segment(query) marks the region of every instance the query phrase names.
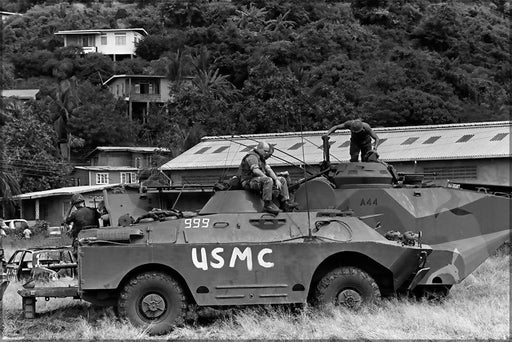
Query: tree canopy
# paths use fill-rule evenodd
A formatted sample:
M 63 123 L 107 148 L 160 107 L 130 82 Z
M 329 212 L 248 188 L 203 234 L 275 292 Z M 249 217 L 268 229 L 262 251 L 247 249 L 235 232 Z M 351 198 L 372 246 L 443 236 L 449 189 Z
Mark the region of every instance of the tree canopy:
M 261 133 L 328 129 L 331 125 L 350 118 L 361 117 L 374 126 L 394 126 L 501 120 L 507 118 L 511 107 L 509 31 L 510 1 L 366 0 L 339 1 L 333 0 L 234 0 L 230 2 L 201 0 L 125 1 L 114 7 L 109 1 L 85 2 L 32 2 L 1 0 L 0 7 L 6 10 L 23 12 L 23 16 L 8 18 L 3 27 L 4 48 L 1 81 L 4 87 L 36 85 L 45 90 L 32 114 L 63 138 L 62 132 L 84 139 L 85 146 L 93 147 L 99 144 L 154 144 L 172 149 L 176 155 L 196 143 L 202 135 Z M 115 73 L 166 75 L 173 80 L 171 100 L 163 107 L 151 106 L 146 124 L 123 121 L 123 106 L 100 85 Z M 74 48 L 63 48 L 62 38 L 53 34 L 58 30 L 143 27 L 150 34 L 137 45 L 137 59 L 115 63 L 105 56 L 95 54 L 81 55 Z

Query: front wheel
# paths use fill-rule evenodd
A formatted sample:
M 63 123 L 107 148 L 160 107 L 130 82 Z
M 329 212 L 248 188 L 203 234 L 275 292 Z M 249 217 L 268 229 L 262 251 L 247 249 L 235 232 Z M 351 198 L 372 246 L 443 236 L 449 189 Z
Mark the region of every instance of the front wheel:
M 353 309 L 358 309 L 362 306 L 380 299 L 381 294 L 378 286 L 371 276 L 367 273 L 356 267 L 345 266 L 337 268 L 329 272 L 320 280 L 316 288 L 315 298 L 318 305 L 326 305 L 330 304 L 337 305 L 341 305 Z
M 138 275 L 130 280 L 121 291 L 118 302 L 118 309 L 120 318 L 128 319 L 135 326 L 145 327 L 150 334 L 162 334 L 170 331 L 176 326 L 183 323 L 186 314 L 187 304 L 183 289 L 172 277 L 166 274 L 158 272 L 147 272 Z

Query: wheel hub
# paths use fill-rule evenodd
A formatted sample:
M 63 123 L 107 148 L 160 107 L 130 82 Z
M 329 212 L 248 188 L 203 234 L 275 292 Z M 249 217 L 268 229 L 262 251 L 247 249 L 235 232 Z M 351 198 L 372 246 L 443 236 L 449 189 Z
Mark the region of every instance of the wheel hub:
M 165 312 L 166 308 L 166 304 L 164 298 L 157 294 L 149 294 L 142 299 L 141 306 L 142 313 L 148 318 L 154 319 L 159 317 Z
M 362 298 L 360 294 L 358 292 L 351 289 L 345 289 L 338 294 L 337 299 L 337 304 L 346 306 L 346 307 L 354 309 L 360 307 L 362 302 Z

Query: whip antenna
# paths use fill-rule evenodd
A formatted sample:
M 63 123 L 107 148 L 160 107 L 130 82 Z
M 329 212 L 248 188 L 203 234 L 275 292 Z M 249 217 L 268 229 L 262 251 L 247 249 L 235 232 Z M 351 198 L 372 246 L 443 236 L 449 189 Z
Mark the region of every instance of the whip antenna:
M 302 148 L 303 169 L 303 176 L 305 180 L 306 178 L 306 164 L 305 159 L 304 144 L 303 129 L 302 120 L 302 116 L 300 112 L 299 114 L 299 118 Z M 308 220 L 308 236 L 310 240 L 312 238 L 311 221 L 309 205 L 308 192 L 308 184 L 307 180 L 304 184 L 305 188 L 306 200 L 306 205 Z

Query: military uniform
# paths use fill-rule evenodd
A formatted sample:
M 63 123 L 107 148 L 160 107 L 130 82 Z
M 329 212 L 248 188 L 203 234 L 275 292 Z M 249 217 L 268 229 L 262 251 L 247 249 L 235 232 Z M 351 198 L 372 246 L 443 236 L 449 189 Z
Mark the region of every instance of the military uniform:
M 367 161 L 367 153 L 373 150 L 376 151 L 380 141 L 379 138 L 367 123 L 365 123 L 358 119 L 346 121 L 342 124 L 334 126 L 327 131 L 326 137 L 338 129 L 348 129 L 351 131 L 350 148 L 350 162 L 358 162 L 360 152 L 363 163 Z M 372 138 L 375 139 L 375 145 L 372 150 Z
M 99 221 L 98 221 L 101 216 L 99 212 L 96 209 L 88 207 L 81 207 L 69 215 L 65 222 L 68 224 L 73 223 L 73 227 L 71 233 L 71 237 L 76 240 L 78 234 L 82 229 L 97 228 L 99 227 Z
M 273 182 L 272 178 L 268 176 L 263 177 L 259 176 L 254 176 L 253 169 L 257 167 L 265 173 L 266 167 L 266 162 L 264 158 L 259 155 L 256 151 L 251 151 L 243 158 L 241 165 L 241 181 L 243 189 L 261 191 L 263 200 L 268 201 L 272 200 Z M 287 182 L 284 177 L 277 177 L 282 184 L 281 195 L 285 198 L 289 198 L 289 192 Z

